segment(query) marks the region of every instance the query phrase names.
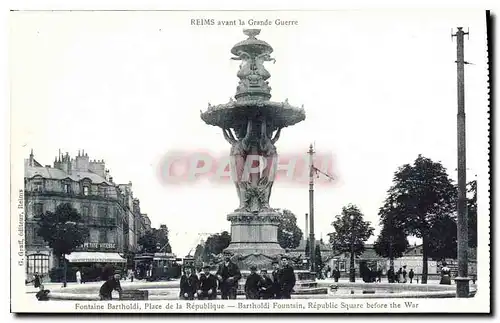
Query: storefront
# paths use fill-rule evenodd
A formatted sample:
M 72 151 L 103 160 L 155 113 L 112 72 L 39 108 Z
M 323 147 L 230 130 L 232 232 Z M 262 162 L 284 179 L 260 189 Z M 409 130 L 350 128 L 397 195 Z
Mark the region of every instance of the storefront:
M 68 261 L 68 281 L 76 280 L 75 275 L 76 271 L 79 269 L 82 275 L 82 280 L 86 282 L 91 281 L 95 281 L 107 279 L 111 275 L 118 271 L 124 275 L 125 273 L 126 260 L 119 254 L 115 252 L 102 252 L 78 251 L 65 256 Z

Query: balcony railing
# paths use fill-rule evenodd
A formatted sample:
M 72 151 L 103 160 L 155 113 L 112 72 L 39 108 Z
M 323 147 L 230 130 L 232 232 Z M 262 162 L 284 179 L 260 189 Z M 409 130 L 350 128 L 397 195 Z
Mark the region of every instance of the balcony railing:
M 90 217 L 85 220 L 85 223 L 90 226 L 116 226 L 117 224 L 117 222 L 115 218 L 101 217 Z

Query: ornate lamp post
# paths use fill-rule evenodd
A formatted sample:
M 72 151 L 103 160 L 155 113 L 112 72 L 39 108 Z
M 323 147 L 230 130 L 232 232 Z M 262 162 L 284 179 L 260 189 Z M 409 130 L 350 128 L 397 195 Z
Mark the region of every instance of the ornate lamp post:
M 65 253 L 63 256 L 63 287 L 67 287 L 67 261 Z M 66 226 L 71 225 L 77 225 L 77 223 L 72 221 L 67 221 L 63 224 Z
M 355 282 L 355 270 L 354 251 L 354 236 L 355 238 L 354 229 L 354 219 L 355 219 L 353 215 L 352 214 L 349 218 L 351 222 L 351 245 L 350 264 L 350 272 L 349 274 L 350 278 L 350 282 Z

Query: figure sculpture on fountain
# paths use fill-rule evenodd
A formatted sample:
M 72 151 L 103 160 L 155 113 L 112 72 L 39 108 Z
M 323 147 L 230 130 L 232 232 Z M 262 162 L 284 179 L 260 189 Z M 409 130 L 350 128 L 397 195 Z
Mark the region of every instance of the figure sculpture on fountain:
M 244 183 L 244 172 L 246 160 L 249 152 L 250 147 L 249 142 L 251 137 L 252 121 L 250 118 L 247 122 L 247 127 L 243 136 L 237 136 L 243 133 L 236 131 L 236 139 L 231 129 L 223 129 L 224 138 L 231 144 L 230 157 L 230 163 L 232 180 L 235 184 L 240 203 L 236 211 L 246 210 L 245 202 L 246 198 L 246 185 Z

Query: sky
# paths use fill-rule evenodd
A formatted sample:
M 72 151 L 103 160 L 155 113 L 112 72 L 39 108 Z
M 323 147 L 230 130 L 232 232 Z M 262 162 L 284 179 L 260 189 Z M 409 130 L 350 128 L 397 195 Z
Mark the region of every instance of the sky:
M 208 151 L 217 154 L 229 154 L 229 145 L 218 128 L 207 125 L 200 119 L 200 112 L 209 105 L 225 103 L 235 94 L 239 62 L 230 59 L 232 46 L 245 38 L 241 30 L 250 26 L 193 26 L 190 19 L 209 18 L 220 20 L 298 20 L 298 26 L 262 26 L 259 38 L 271 44 L 276 63 L 265 65 L 271 74 L 272 101 L 287 100 L 294 105 L 304 105 L 306 120 L 282 131 L 277 147 L 281 154 L 304 154 L 313 141 L 318 153 L 332 154 L 336 180 L 328 185 L 317 185 L 315 193 L 315 237 L 327 239 L 334 217 L 348 203 L 356 204 L 376 229 L 372 242 L 378 233 L 378 213 L 397 167 L 414 161 L 419 154 L 443 163 L 452 179 L 456 179 L 456 40 L 451 39 L 452 29 L 460 25 L 471 31 L 465 45 L 466 73 L 467 155 L 468 178 L 487 179 L 488 103 L 485 14 L 481 11 L 422 11 L 375 11 L 277 12 L 90 12 L 19 12 L 11 14 L 11 55 L 12 163 L 21 163 L 33 148 L 36 161 L 51 165 L 59 149 L 74 156 L 82 148 L 94 159 L 104 159 L 116 183 L 132 182 L 134 196 L 140 199 L 142 212 L 147 213 L 155 227 L 168 225 L 173 252 L 185 256 L 203 238 L 197 233 L 215 233 L 231 229 L 225 216 L 238 206 L 234 185 L 204 181 L 182 185 L 165 185 L 158 173 L 163 156 L 173 151 Z M 308 184 L 278 182 L 274 185 L 270 205 L 276 208 L 287 208 L 297 215 L 299 225 L 304 231 L 304 215 L 308 210 Z

